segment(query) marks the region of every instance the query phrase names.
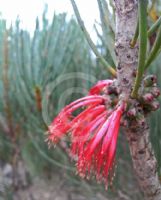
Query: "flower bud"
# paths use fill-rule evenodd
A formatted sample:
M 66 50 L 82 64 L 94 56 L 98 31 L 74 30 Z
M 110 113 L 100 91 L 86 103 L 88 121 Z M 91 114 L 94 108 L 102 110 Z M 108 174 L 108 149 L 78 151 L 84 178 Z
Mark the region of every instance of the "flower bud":
M 131 118 L 137 117 L 136 116 L 136 110 L 137 109 L 133 108 L 131 109 L 127 112 L 127 116 Z
M 147 75 L 149 76 L 145 77 L 144 82 L 144 86 L 146 87 L 150 87 L 154 85 L 157 81 L 157 79 L 155 75 Z
M 148 93 L 143 96 L 143 100 L 147 103 L 149 103 L 153 101 L 154 100 L 154 96 L 150 93 Z
M 159 88 L 155 87 L 153 87 L 151 93 L 152 91 L 153 96 L 156 98 L 160 96 L 160 92 Z
M 153 103 L 152 101 L 151 107 L 152 111 L 155 111 L 159 109 L 160 105 L 158 101 L 154 101 Z

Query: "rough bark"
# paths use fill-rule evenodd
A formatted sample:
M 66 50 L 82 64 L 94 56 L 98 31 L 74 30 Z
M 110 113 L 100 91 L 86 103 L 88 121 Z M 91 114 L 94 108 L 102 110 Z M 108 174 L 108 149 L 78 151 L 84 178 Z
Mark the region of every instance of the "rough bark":
M 131 128 L 126 130 L 126 134 L 128 139 L 131 154 L 133 162 L 133 166 L 139 183 L 140 187 L 144 194 L 146 200 L 161 200 L 161 188 L 158 175 L 157 172 L 157 163 L 149 138 L 149 128 L 147 123 L 145 119 L 141 119 L 141 123 L 134 124 L 136 123 L 131 124 Z
M 130 48 L 130 41 L 134 35 L 137 19 L 137 7 L 138 3 L 137 0 L 114 0 L 115 4 L 116 14 L 116 39 L 115 48 L 117 59 L 118 64 L 117 65 L 117 75 L 120 91 L 125 99 L 129 99 L 130 101 L 130 96 L 133 83 L 135 77 L 138 58 L 138 45 L 134 48 Z M 142 191 L 143 191 L 146 200 L 161 200 L 161 188 L 157 172 L 157 163 L 149 138 L 149 128 L 146 121 L 146 117 L 145 119 L 144 116 L 138 121 L 134 121 L 130 123 L 130 126 L 125 129 L 131 153 L 134 169 L 137 176 L 138 182 Z M 137 108 L 137 101 L 131 99 L 132 104 Z

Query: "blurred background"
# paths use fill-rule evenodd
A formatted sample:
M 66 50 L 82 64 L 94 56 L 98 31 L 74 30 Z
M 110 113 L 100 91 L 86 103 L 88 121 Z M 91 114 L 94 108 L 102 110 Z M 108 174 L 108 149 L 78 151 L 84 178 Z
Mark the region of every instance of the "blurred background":
M 69 0 L 60 0 L 44 1 L 38 0 L 32 1 L 4 1 L 0 0 L 0 100 L 0 199 L 11 200 L 97 200 L 95 199 L 106 200 L 111 199 L 115 200 L 142 199 L 142 195 L 137 184 L 133 170 L 127 142 L 124 133 L 120 133 L 117 151 L 117 162 L 116 177 L 113 185 L 106 192 L 103 185 L 97 183 L 94 179 L 89 181 L 81 179 L 77 176 L 74 164 L 67 155 L 68 147 L 63 143 L 58 144 L 56 148 L 52 147 L 49 149 L 45 141 L 47 128 L 60 109 L 70 102 L 87 94 L 90 87 L 101 79 L 106 79 L 110 76 L 107 69 L 93 53 L 79 25 L 77 24 L 71 4 Z M 104 59 L 108 61 L 110 65 L 115 65 L 114 42 L 115 23 L 114 9 L 112 1 L 97 0 L 80 1 L 76 0 L 82 18 L 86 27 L 99 52 Z M 158 160 L 158 172 L 161 172 L 161 114 L 160 110 L 152 114 L 149 120 L 151 131 L 151 139 L 156 156 Z M 153 24 L 161 13 L 161 3 L 158 1 L 149 1 L 149 25 Z M 161 57 L 158 57 L 148 73 L 156 74 L 158 79 L 159 86 L 161 86 L 161 69 L 160 67 Z

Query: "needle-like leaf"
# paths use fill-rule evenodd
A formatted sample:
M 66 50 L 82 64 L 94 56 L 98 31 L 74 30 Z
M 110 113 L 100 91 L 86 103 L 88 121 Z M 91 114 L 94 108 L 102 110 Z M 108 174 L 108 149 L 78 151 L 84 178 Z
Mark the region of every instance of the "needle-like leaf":
M 97 57 L 98 58 L 99 58 L 102 64 L 106 67 L 107 67 L 108 71 L 115 77 L 116 76 L 116 72 L 115 69 L 112 68 L 102 56 L 97 49 L 97 48 L 91 38 L 87 30 L 86 29 L 86 28 L 83 21 L 82 20 L 78 9 L 76 4 L 74 0 L 70 0 L 73 7 L 73 9 L 74 11 L 78 22 L 87 40 L 87 41 L 95 54 Z
M 148 31 L 148 37 L 149 37 L 158 29 L 161 24 L 161 15 L 156 22 L 152 25 Z
M 134 86 L 132 93 L 132 97 L 135 98 L 137 98 L 138 95 L 138 91 L 142 80 L 142 78 L 144 71 L 145 62 L 146 58 L 147 44 L 147 0 L 139 0 L 138 4 L 139 10 L 139 54 L 138 65 L 136 78 Z
M 158 54 L 159 50 L 160 52 L 161 44 L 161 24 L 160 27 L 158 31 L 156 39 L 151 51 L 146 61 L 145 68 L 146 70 L 149 66 L 154 60 Z

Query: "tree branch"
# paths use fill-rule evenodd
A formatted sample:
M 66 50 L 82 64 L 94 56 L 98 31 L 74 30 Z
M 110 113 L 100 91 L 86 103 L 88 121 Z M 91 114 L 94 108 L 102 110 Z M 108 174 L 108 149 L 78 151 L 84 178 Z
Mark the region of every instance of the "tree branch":
M 138 44 L 136 44 L 134 48 L 130 48 L 130 42 L 134 35 L 137 21 L 138 0 L 115 0 L 116 16 L 116 54 L 118 63 L 117 70 L 118 86 L 119 84 L 120 91 L 124 97 L 130 103 L 132 107 L 139 111 L 138 101 L 130 98 L 130 96 L 135 77 L 138 60 Z M 142 113 L 142 117 L 137 120 L 130 121 L 125 130 L 126 134 L 128 140 L 132 158 L 134 169 L 141 189 L 145 196 L 145 200 L 161 200 L 161 188 L 158 177 L 157 170 L 157 164 L 155 156 L 153 152 L 149 137 L 149 128 L 147 124 L 146 119 Z
M 157 163 L 151 143 L 149 137 L 149 128 L 145 118 L 143 119 L 142 119 L 140 124 L 138 123 L 133 122 L 130 129 L 126 129 L 126 133 L 129 144 L 131 154 L 133 163 L 133 166 L 140 186 L 142 190 L 145 195 L 145 199 L 148 200 L 160 200 L 161 198 L 161 188 L 158 175 L 157 172 Z

